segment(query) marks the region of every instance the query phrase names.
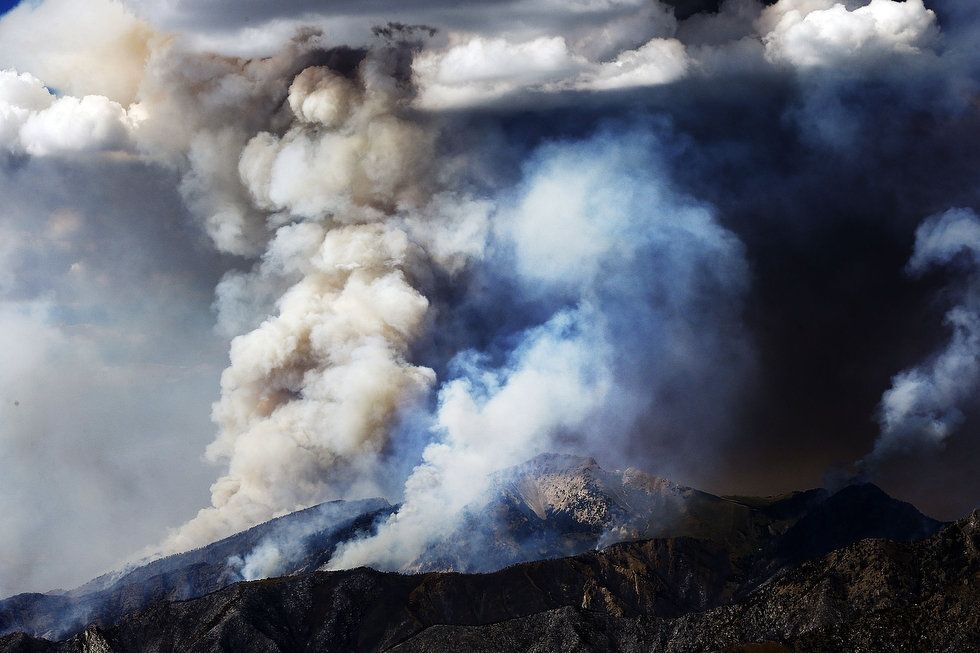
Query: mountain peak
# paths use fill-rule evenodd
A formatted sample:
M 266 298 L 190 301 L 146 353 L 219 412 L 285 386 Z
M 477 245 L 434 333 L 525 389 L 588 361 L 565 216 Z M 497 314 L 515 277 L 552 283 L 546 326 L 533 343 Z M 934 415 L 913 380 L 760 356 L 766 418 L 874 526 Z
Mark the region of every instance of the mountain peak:
M 495 476 L 493 486 L 498 501 L 509 502 L 519 508 L 529 509 L 539 519 L 565 520 L 576 530 L 582 528 L 603 528 L 630 520 L 630 515 L 640 509 L 650 508 L 651 497 L 675 490 L 676 486 L 667 481 L 633 469 L 608 471 L 602 468 L 594 458 L 554 453 L 542 453 L 523 464 L 500 471 Z
M 943 523 L 924 515 L 911 504 L 895 499 L 873 483 L 858 483 L 845 486 L 810 508 L 783 536 L 777 546 L 778 555 L 785 560 L 794 561 L 815 558 L 859 539 L 878 538 L 902 541 L 912 541 L 929 536 L 941 528 Z
M 537 474 L 582 471 L 592 468 L 599 468 L 598 462 L 592 457 L 586 457 L 563 453 L 543 452 L 525 462 L 501 471 L 505 474 L 533 473 Z

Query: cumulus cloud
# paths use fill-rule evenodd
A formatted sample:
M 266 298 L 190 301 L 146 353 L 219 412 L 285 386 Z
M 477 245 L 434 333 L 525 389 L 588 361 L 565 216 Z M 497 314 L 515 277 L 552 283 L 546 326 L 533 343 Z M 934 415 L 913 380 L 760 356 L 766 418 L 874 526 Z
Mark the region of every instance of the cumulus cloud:
M 766 47 L 767 55 L 775 61 L 784 61 L 799 67 L 835 65 L 847 60 L 864 59 L 898 53 L 914 53 L 931 44 L 937 35 L 934 12 L 925 7 L 922 0 L 908 0 L 902 3 L 891 0 L 873 0 L 869 3 L 852 9 L 836 0 L 781 0 L 763 12 L 758 22 Z
M 569 90 L 604 90 L 650 86 L 671 82 L 683 77 L 688 70 L 688 58 L 684 45 L 675 39 L 654 38 L 636 48 L 620 51 L 612 61 L 594 61 L 571 50 L 563 37 L 541 37 L 528 41 L 510 41 L 504 38 L 457 37 L 456 43 L 441 51 L 429 50 L 415 60 L 415 75 L 420 88 L 419 106 L 437 109 L 476 105 L 515 94 L 533 92 L 541 93 Z
M 131 135 L 132 123 L 122 106 L 102 96 L 68 97 L 56 97 L 36 78 L 29 74 L 4 69 L 0 74 L 0 140 L 9 152 L 40 156 L 72 153 L 123 150 L 132 147 Z
M 87 96 L 82 98 L 66 97 L 56 99 L 47 109 L 29 115 L 21 128 L 20 137 L 23 148 L 28 154 L 41 156 L 55 153 L 126 149 L 131 143 L 128 117 L 120 105 L 102 96 Z
M 654 39 L 636 49 L 620 53 L 614 61 L 599 66 L 580 86 L 589 89 L 616 89 L 649 86 L 668 83 L 683 77 L 688 70 L 688 57 L 684 45 L 676 39 Z
M 526 88 L 544 88 L 551 84 L 555 84 L 570 76 L 574 77 L 587 67 L 588 61 L 570 52 L 564 39 L 558 36 L 542 37 L 524 42 L 511 42 L 503 38 L 486 39 L 476 36 L 469 38 L 461 38 L 442 52 L 428 51 L 417 58 L 414 65 L 421 92 L 421 105 L 437 108 L 458 105 L 476 104 Z
M 20 131 L 27 119 L 34 113 L 50 106 L 54 99 L 41 82 L 37 78 L 25 73 L 19 74 L 14 71 L 0 71 L 0 141 L 9 152 L 21 149 Z

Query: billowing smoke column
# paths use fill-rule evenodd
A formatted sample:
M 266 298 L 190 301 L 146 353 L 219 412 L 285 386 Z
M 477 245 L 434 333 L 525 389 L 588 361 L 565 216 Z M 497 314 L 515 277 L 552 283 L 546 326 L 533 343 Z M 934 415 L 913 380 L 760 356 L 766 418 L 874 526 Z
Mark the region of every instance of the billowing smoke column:
M 963 421 L 962 409 L 965 403 L 974 398 L 980 381 L 980 219 L 973 211 L 966 209 L 953 209 L 929 218 L 917 229 L 914 253 L 907 266 L 909 273 L 918 276 L 937 266 L 954 266 L 962 269 L 967 277 L 961 283 L 959 303 L 946 314 L 946 323 L 952 333 L 947 345 L 929 361 L 894 376 L 892 387 L 883 394 L 880 410 L 881 435 L 867 461 L 872 465 L 889 455 L 899 451 L 941 445 Z
M 498 254 L 485 263 L 510 272 L 520 293 L 557 308 L 549 319 L 522 332 L 497 366 L 479 352 L 463 351 L 454 362 L 455 377 L 441 387 L 432 431 L 435 439 L 406 483 L 404 503 L 373 538 L 348 543 L 330 563 L 338 568 L 365 564 L 405 570 L 424 557 L 427 546 L 449 531 L 462 510 L 482 502 L 492 472 L 549 449 L 579 451 L 623 449 L 639 417 L 670 411 L 662 398 L 670 388 L 690 392 L 701 382 L 699 399 L 718 402 L 714 410 L 727 413 L 726 398 L 713 395 L 711 365 L 724 360 L 737 376 L 744 364 L 743 342 L 723 329 L 725 321 L 737 322 L 739 300 L 748 280 L 740 242 L 715 222 L 711 209 L 675 191 L 663 167 L 662 157 L 666 147 L 651 126 L 614 125 L 583 141 L 548 144 L 531 157 L 517 190 L 500 201 L 491 240 Z
M 731 9 L 702 28 L 706 45 L 689 49 L 671 36 L 678 27 L 669 14 L 654 12 L 647 33 L 615 36 L 605 49 L 583 37 L 453 36 L 440 46 L 390 41 L 357 50 L 329 48 L 318 32 L 301 33 L 284 52 L 268 59 L 246 60 L 189 53 L 165 44 L 153 49 L 138 102 L 125 114 L 138 147 L 182 169 L 181 192 L 221 251 L 260 258 L 250 272 L 228 274 L 218 288 L 219 326 L 235 339 L 213 416 L 220 432 L 206 455 L 228 469 L 212 487 L 212 505 L 170 536 L 163 550 L 180 550 L 325 499 L 383 494 L 404 502 L 374 537 L 342 546 L 332 564 L 409 568 L 464 508 L 482 500 L 490 473 L 546 449 L 627 452 L 641 421 L 647 435 L 683 426 L 685 432 L 718 433 L 711 421 L 728 415 L 752 354 L 739 318 L 749 279 L 742 244 L 716 222 L 712 208 L 674 188 L 668 162 L 677 161 L 671 126 L 642 118 L 622 119 L 578 138 L 543 144 L 524 155 L 519 176 L 477 179 L 486 153 L 469 151 L 443 130 L 442 111 L 505 101 L 528 107 L 537 96 L 666 84 L 691 73 L 724 74 L 726 65 L 745 72 L 764 66 L 793 71 L 808 83 L 795 114 L 803 138 L 832 148 L 856 138 L 848 121 L 825 118 L 836 97 L 841 62 L 872 68 L 885 57 L 917 57 L 936 40 L 935 15 L 917 0 L 902 4 L 881 0 L 859 7 L 782 1 L 769 8 Z M 906 439 L 900 402 L 916 372 L 900 378 L 883 403 L 884 443 Z M 496 319 L 489 305 L 521 319 L 471 328 L 454 313 L 473 310 L 481 320 Z M 908 405 L 907 416 L 949 417 L 920 398 Z M 716 45 L 714 30 L 755 37 Z M 394 471 L 408 474 L 403 490 L 392 489 Z M 395 28 L 395 39 L 416 36 Z
M 214 418 L 221 429 L 207 456 L 227 463 L 229 471 L 212 486 L 212 505 L 170 537 L 164 550 L 181 550 L 279 514 L 332 497 L 378 494 L 391 487 L 383 477 L 393 451 L 421 442 L 423 460 L 406 481 L 404 507 L 374 540 L 356 543 L 341 553 L 337 565 L 368 563 L 402 568 L 417 558 L 439 526 L 448 526 L 462 507 L 479 500 L 490 473 L 548 448 L 624 447 L 638 418 L 658 411 L 656 397 L 707 382 L 717 357 L 730 361 L 730 376 L 737 376 L 747 354 L 738 329 L 728 334 L 718 325 L 735 320 L 748 275 L 738 239 L 717 225 L 709 208 L 673 189 L 663 161 L 670 129 L 651 123 L 613 125 L 583 142 L 560 142 L 542 147 L 531 159 L 517 188 L 485 189 L 479 197 L 446 190 L 457 176 L 454 157 L 437 158 L 437 129 L 404 113 L 413 90 L 401 69 L 411 51 L 399 46 L 370 50 L 347 75 L 325 66 L 306 67 L 293 78 L 286 100 L 292 119 L 281 135 L 261 131 L 243 145 L 236 169 L 250 204 L 226 217 L 210 214 L 205 221 L 217 241 L 235 243 L 243 215 L 258 211 L 273 234 L 253 271 L 228 277 L 219 288 L 219 309 L 233 330 L 237 312 L 248 316 L 259 297 L 285 285 L 275 304 L 275 315 L 234 340 Z M 422 291 L 436 274 L 465 289 L 461 271 L 468 269 L 513 289 L 515 302 L 535 302 L 544 320 L 513 333 L 488 325 L 500 363 L 462 341 L 446 368 L 450 379 L 439 388 L 434 415 L 426 407 L 437 379 L 433 369 L 413 363 L 413 350 L 424 331 L 452 324 L 453 302 L 441 303 L 438 316 Z M 716 412 L 723 413 L 730 398 L 720 390 Z M 211 208 L 216 200 L 194 192 L 192 198 Z
M 287 511 L 346 493 L 378 494 L 376 462 L 389 445 L 391 424 L 398 412 L 422 401 L 435 381 L 434 370 L 411 363 L 410 349 L 426 324 L 429 302 L 416 287 L 416 280 L 426 275 L 432 256 L 412 227 L 424 214 L 427 228 L 439 231 L 439 215 L 452 201 L 442 194 L 434 205 L 432 189 L 433 136 L 427 130 L 398 115 L 412 94 L 403 66 L 409 53 L 404 47 L 384 47 L 370 51 L 346 74 L 326 66 L 310 66 L 298 72 L 288 89 L 287 104 L 292 120 L 281 135 L 262 131 L 243 144 L 235 172 L 248 195 L 251 209 L 264 217 L 271 235 L 259 266 L 245 277 L 228 278 L 219 290 L 219 302 L 232 303 L 266 285 L 289 280 L 287 289 L 275 301 L 275 315 L 232 341 L 230 366 L 222 376 L 222 395 L 213 412 L 220 434 L 207 453 L 210 460 L 226 462 L 229 470 L 212 487 L 212 505 L 172 536 L 166 548 L 183 549 Z M 237 240 L 241 212 L 224 218 L 219 212 L 208 223 L 218 242 Z M 205 193 L 201 200 L 210 206 L 216 200 Z
M 98 2 L 111 38 L 86 51 L 84 75 L 68 59 L 23 47 L 24 72 L 0 72 L 0 146 L 9 160 L 103 158 L 153 167 L 174 178 L 186 208 L 231 268 L 215 291 L 218 328 L 232 343 L 213 417 L 219 431 L 206 456 L 224 470 L 211 489 L 211 504 L 163 542 L 161 553 L 187 549 L 269 518 L 328 499 L 384 496 L 403 505 L 373 536 L 341 547 L 331 564 L 409 569 L 465 508 L 483 500 L 491 472 L 548 449 L 609 456 L 619 462 L 657 459 L 659 471 L 669 473 L 672 456 L 710 467 L 728 433 L 746 437 L 743 448 L 793 450 L 811 418 L 834 414 L 817 350 L 841 360 L 871 340 L 839 336 L 849 318 L 839 264 L 814 252 L 843 250 L 856 237 L 857 282 L 877 275 L 867 233 L 891 247 L 938 206 L 970 205 L 976 198 L 958 187 L 976 155 L 950 151 L 975 124 L 978 71 L 974 29 L 968 21 L 943 24 L 923 1 L 731 0 L 682 20 L 665 4 L 643 0 L 559 3 L 516 0 L 447 9 L 444 2 L 406 3 L 407 9 L 332 3 L 318 29 L 295 29 L 314 17 L 306 3 L 253 3 L 293 38 L 276 38 L 271 57 L 211 53 L 226 45 L 221 4 L 139 1 L 147 17 L 173 16 L 178 30 L 197 24 L 216 26 L 215 33 L 170 35 L 155 31 L 118 2 Z M 921 225 L 910 272 L 962 262 L 968 271 L 958 306 L 947 315 L 953 338 L 934 359 L 898 375 L 880 403 L 881 437 L 869 462 L 917 442 L 942 442 L 956 427 L 978 383 L 978 222 L 974 213 L 956 209 Z M 66 0 L 47 0 L 35 11 L 24 4 L 1 23 L 26 33 L 78 9 Z M 761 350 L 768 392 L 748 418 L 743 415 Z M 874 388 L 853 413 L 867 416 L 892 368 L 850 382 Z M 969 16 L 970 4 L 947 0 L 934 8 Z M 747 305 L 756 312 L 751 334 L 742 317 Z M 809 453 L 825 447 L 823 433 L 811 437 Z M 953 180 L 931 185 L 937 168 Z M 439 30 L 405 25 L 430 21 Z

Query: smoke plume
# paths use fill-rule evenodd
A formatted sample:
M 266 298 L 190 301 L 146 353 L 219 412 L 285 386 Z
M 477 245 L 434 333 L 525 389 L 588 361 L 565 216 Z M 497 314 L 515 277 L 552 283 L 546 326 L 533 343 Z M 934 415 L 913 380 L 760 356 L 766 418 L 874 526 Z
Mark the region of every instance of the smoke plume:
M 228 185 L 239 184 L 248 194 L 241 212 L 229 215 L 213 213 L 205 218 L 217 242 L 224 242 L 226 233 L 235 234 L 248 211 L 263 216 L 269 237 L 260 263 L 243 283 L 256 287 L 288 278 L 285 291 L 275 301 L 275 314 L 231 341 L 231 364 L 222 376 L 222 396 L 212 413 L 220 433 L 207 452 L 209 459 L 227 464 L 228 471 L 212 487 L 212 505 L 173 536 L 167 546 L 179 549 L 345 492 L 376 493 L 374 466 L 389 444 L 391 424 L 399 412 L 421 401 L 435 381 L 434 371 L 410 361 L 410 350 L 426 323 L 430 302 L 416 287 L 427 271 L 431 258 L 413 235 L 408 219 L 433 209 L 432 136 L 424 128 L 400 116 L 413 91 L 403 69 L 408 46 L 390 46 L 369 51 L 350 71 L 311 65 L 296 74 L 285 97 L 291 118 L 280 134 L 260 131 L 243 143 Z M 209 207 L 214 200 L 209 184 L 200 200 Z
M 0 378 L 4 458 L 22 461 L 34 447 L 49 460 L 103 430 L 90 449 L 98 460 L 122 460 L 120 440 L 156 453 L 132 469 L 184 470 L 144 495 L 180 494 L 180 509 L 152 515 L 139 539 L 154 555 L 186 550 L 283 514 L 328 500 L 382 497 L 400 506 L 371 536 L 341 545 L 330 565 L 419 569 L 435 538 L 488 498 L 493 472 L 547 450 L 599 456 L 603 464 L 636 465 L 713 491 L 774 493 L 811 484 L 830 464 L 863 456 L 877 468 L 926 443 L 946 445 L 969 503 L 977 492 L 967 436 L 980 380 L 980 250 L 977 185 L 980 16 L 970 0 L 731 0 L 702 3 L 632 0 L 367 3 L 253 0 L 245 13 L 230 1 L 93 0 L 85 10 L 66 0 L 21 4 L 0 20 L 0 182 L 12 208 L 0 228 L 0 332 L 4 345 L 37 336 Z M 194 510 L 204 502 L 195 455 L 212 426 L 199 406 L 179 447 L 155 413 L 149 423 L 105 428 L 121 387 L 140 388 L 139 397 L 193 397 L 207 403 L 202 371 L 179 393 L 155 377 L 158 358 L 187 368 L 224 366 L 210 418 L 217 431 L 203 458 L 218 471 L 207 506 L 193 516 L 179 474 L 195 479 Z M 8 419 L 32 368 L 109 370 L 71 406 L 99 406 L 99 416 L 70 440 L 71 416 L 49 437 L 43 391 L 34 390 L 20 421 Z M 238 565 L 246 576 L 268 574 L 285 551 L 278 541 Z M 21 463 L 15 494 L 0 494 L 6 515 L 32 476 Z M 1 532 L 22 533 L 31 516 L 20 511 Z M 936 294 L 953 305 L 941 323 Z M 137 241 L 154 265 L 139 266 Z M 927 495 L 951 505 L 934 483 Z
M 462 510 L 480 505 L 493 472 L 547 450 L 587 451 L 602 445 L 624 447 L 640 417 L 672 412 L 656 398 L 710 377 L 712 360 L 729 359 L 737 375 L 743 344 L 717 328 L 725 318 L 737 320 L 738 301 L 747 279 L 740 242 L 715 222 L 710 208 L 678 193 L 662 169 L 659 152 L 666 147 L 648 127 L 615 126 L 582 141 L 548 144 L 532 155 L 512 196 L 498 200 L 491 242 L 496 255 L 485 263 L 511 272 L 516 288 L 557 310 L 543 322 L 518 333 L 497 364 L 486 352 L 467 350 L 454 357 L 451 378 L 441 386 L 431 429 L 433 442 L 422 453 L 423 462 L 407 479 L 403 506 L 372 538 L 346 545 L 331 564 L 338 567 L 367 564 L 405 570 L 422 559 L 428 546 L 450 529 Z M 714 409 L 727 413 L 724 395 Z M 683 398 L 673 410 L 689 409 Z M 635 392 L 641 383 L 651 394 Z
M 880 409 L 880 421 L 882 432 L 868 460 L 873 463 L 900 450 L 942 445 L 964 421 L 962 407 L 975 395 L 980 377 L 980 219 L 973 211 L 966 209 L 952 209 L 924 221 L 916 232 L 915 249 L 907 267 L 909 274 L 920 276 L 933 267 L 954 265 L 965 274 L 955 292 L 959 297 L 957 305 L 946 313 L 945 322 L 952 333 L 946 346 L 925 363 L 904 371 L 894 377 L 891 388 L 883 394 Z
M 747 275 L 738 238 L 716 225 L 710 208 L 674 189 L 660 152 L 672 149 L 669 126 L 654 124 L 608 126 L 582 142 L 556 142 L 531 155 L 522 180 L 505 186 L 472 183 L 458 158 L 468 153 L 448 151 L 438 121 L 410 112 L 417 79 L 411 75 L 417 44 L 388 41 L 338 63 L 305 67 L 296 73 L 266 128 L 246 139 L 248 122 L 237 133 L 207 128 L 191 145 L 182 189 L 217 244 L 236 254 L 247 251 L 242 235 L 265 249 L 251 272 L 229 276 L 218 288 L 219 321 L 232 331 L 252 307 L 272 304 L 274 314 L 231 342 L 231 364 L 222 376 L 222 396 L 212 412 L 220 433 L 206 454 L 228 470 L 212 487 L 212 505 L 170 537 L 163 550 L 181 550 L 327 498 L 392 492 L 386 473 L 405 449 L 422 450 L 422 462 L 405 481 L 405 506 L 377 542 L 396 536 L 405 565 L 423 550 L 392 525 L 404 524 L 415 533 L 433 533 L 432 519 L 451 520 L 462 506 L 476 500 L 490 473 L 545 449 L 587 447 L 598 434 L 624 448 L 640 417 L 668 421 L 689 410 L 685 399 L 672 408 L 655 407 L 656 399 L 700 383 L 722 388 L 748 363 L 744 338 L 719 330 L 720 323 L 735 323 Z M 439 386 L 435 369 L 415 362 L 427 339 L 452 326 L 457 300 L 445 298 L 439 289 L 449 283 L 463 289 L 463 301 L 483 311 L 482 301 L 464 291 L 476 275 L 493 279 L 541 306 L 541 317 L 480 334 L 491 350 L 480 350 L 465 334 L 446 352 L 427 356 L 450 377 Z M 297 60 L 316 59 L 323 38 L 313 35 L 291 55 Z M 390 545 L 363 544 L 387 549 L 363 560 L 350 548 L 340 558 L 385 565 Z M 726 413 L 731 394 L 719 388 L 710 420 Z M 710 369 L 716 356 L 732 361 L 724 375 Z M 255 74 L 280 67 L 264 61 Z

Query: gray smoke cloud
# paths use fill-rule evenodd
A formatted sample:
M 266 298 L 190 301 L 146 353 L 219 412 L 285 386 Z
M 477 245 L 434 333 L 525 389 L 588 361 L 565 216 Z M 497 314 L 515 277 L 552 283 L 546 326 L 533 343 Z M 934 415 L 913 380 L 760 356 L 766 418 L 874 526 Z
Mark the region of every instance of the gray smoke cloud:
M 192 358 L 226 338 L 228 359 L 210 416 L 219 431 L 204 456 L 220 469 L 205 509 L 168 520 L 185 523 L 144 554 L 179 552 L 322 500 L 382 495 L 404 503 L 374 536 L 343 546 L 331 564 L 412 569 L 438 532 L 484 498 L 492 473 L 544 450 L 602 453 L 620 462 L 640 455 L 667 471 L 682 458 L 709 469 L 753 380 L 757 350 L 742 317 L 754 280 L 748 248 L 721 216 L 729 198 L 684 176 L 708 166 L 675 123 L 649 115 L 669 108 L 676 119 L 710 123 L 719 117 L 668 104 L 701 84 L 738 98 L 744 79 L 759 79 L 787 95 L 787 106 L 772 114 L 800 142 L 827 157 L 862 148 L 871 135 L 853 101 L 866 80 L 903 90 L 933 76 L 938 80 L 916 110 L 945 119 L 971 111 L 970 53 L 964 37 L 948 39 L 923 1 L 728 0 L 715 12 L 680 21 L 668 4 L 627 0 L 562 3 L 526 0 L 459 6 L 433 1 L 384 8 L 372 3 L 246 2 L 255 24 L 241 23 L 241 4 L 98 0 L 86 14 L 66 0 L 20 5 L 0 23 L 0 145 L 10 166 L 89 165 L 156 175 L 167 188 L 146 194 L 154 217 L 171 210 L 207 238 L 210 255 L 179 239 L 168 242 L 178 268 L 194 258 L 200 268 L 186 285 L 210 284 L 218 331 L 181 351 Z M 882 434 L 875 456 L 917 438 L 945 439 L 976 382 L 977 302 L 972 284 L 948 319 L 954 338 L 934 361 L 900 374 L 882 401 Z M 0 307 L 0 327 L 53 351 L 66 351 L 64 302 L 38 289 L 9 291 Z M 910 270 L 916 273 L 977 249 L 964 241 L 975 219 L 960 211 L 922 226 Z M 520 129 L 498 135 L 466 117 L 569 111 L 568 121 L 523 143 Z M 46 237 L 96 249 L 71 210 L 45 214 Z M 31 237 L 18 228 L 0 244 L 3 260 L 22 260 Z M 132 323 L 117 315 L 114 334 L 156 333 L 150 316 Z M 782 194 L 797 181 L 781 178 L 768 189 L 777 199 L 767 211 L 797 210 Z M 101 369 L 105 353 L 76 348 L 78 369 Z M 89 297 L 90 308 L 108 302 L 116 284 L 106 262 L 104 287 Z M 8 388 L 54 354 L 25 355 Z M 616 108 L 617 120 L 577 119 L 581 108 Z M 26 265 L 0 265 L 0 283 L 13 288 Z M 97 254 L 68 263 L 74 275 L 84 274 Z M 737 158 L 738 144 L 710 155 Z M 185 324 L 176 319 L 163 330 L 180 335 Z M 176 305 L 202 306 L 177 293 Z M 249 570 L 274 557 L 257 554 Z M 152 300 L 167 305 L 163 289 Z
M 906 268 L 910 274 L 920 276 L 935 267 L 957 264 L 966 277 L 960 281 L 958 303 L 946 313 L 945 324 L 952 333 L 945 347 L 926 362 L 896 375 L 890 389 L 883 394 L 880 409 L 881 434 L 868 460 L 872 464 L 894 453 L 910 449 L 941 446 L 963 422 L 963 406 L 975 396 L 980 378 L 980 218 L 970 209 L 953 209 L 926 219 L 917 230 L 914 252 Z
M 302 37 L 273 59 L 249 62 L 170 50 L 150 59 L 150 88 L 161 84 L 168 92 L 162 101 L 143 87 L 135 138 L 150 153 L 162 149 L 153 139 L 156 117 L 180 111 L 192 126 L 184 155 L 175 150 L 183 194 L 219 248 L 239 254 L 263 251 L 253 271 L 228 277 L 218 288 L 219 322 L 228 330 L 248 324 L 249 307 L 274 305 L 273 314 L 231 342 L 231 364 L 222 377 L 222 397 L 212 411 L 220 436 L 208 449 L 208 458 L 228 468 L 212 488 L 212 505 L 164 542 L 163 552 L 181 550 L 323 499 L 385 492 L 386 456 L 404 440 L 447 442 L 439 431 L 417 433 L 399 426 L 408 414 L 440 425 L 467 402 L 460 378 L 437 390 L 439 411 L 427 419 L 425 405 L 438 384 L 435 370 L 412 362 L 413 350 L 437 318 L 423 290 L 433 275 L 451 278 L 476 267 L 492 275 L 516 265 L 521 292 L 564 307 L 528 333 L 528 345 L 516 348 L 506 370 L 484 372 L 506 387 L 511 378 L 542 379 L 555 395 L 510 407 L 511 390 L 495 401 L 470 397 L 473 414 L 456 419 L 481 424 L 476 405 L 490 402 L 515 415 L 516 424 L 485 423 L 478 430 L 506 451 L 500 458 L 489 454 L 472 478 L 482 478 L 522 456 L 556 445 L 559 433 L 580 438 L 602 420 L 623 435 L 605 434 L 612 441 L 625 436 L 650 403 L 646 393 L 660 383 L 691 383 L 698 374 L 709 374 L 711 356 L 738 358 L 746 353 L 713 329 L 715 312 L 697 306 L 694 297 L 710 293 L 719 313 L 732 313 L 746 282 L 736 238 L 713 225 L 710 211 L 674 193 L 667 179 L 640 177 L 631 168 L 664 170 L 641 150 L 592 144 L 548 160 L 549 174 L 540 173 L 522 192 L 505 188 L 467 192 L 457 156 L 439 156 L 439 122 L 408 110 L 429 107 L 417 90 L 426 87 L 416 43 L 380 43 L 341 65 L 305 65 L 326 43 L 315 33 Z M 664 256 L 659 282 L 638 288 L 636 269 L 607 270 L 613 257 Z M 639 346 L 636 333 L 617 333 L 623 322 L 646 318 L 661 346 Z M 580 176 L 573 171 L 595 151 L 611 163 Z M 634 386 L 607 387 L 617 373 L 652 384 L 637 396 Z M 659 367 L 663 375 L 621 368 L 643 351 L 648 367 Z M 646 147 L 659 147 L 654 137 L 640 129 L 633 137 Z M 431 467 L 428 462 L 409 477 L 406 494 Z M 237 112 L 218 122 L 213 114 L 233 101 Z M 181 100 L 182 77 L 193 78 L 192 98 Z M 658 204 L 663 206 L 661 220 L 639 216 Z M 640 198 L 627 205 L 608 190 L 625 185 L 618 194 Z M 632 255 L 616 243 L 625 237 L 634 241 Z M 237 92 L 240 76 L 248 77 L 247 96 Z M 585 188 L 592 199 L 562 189 Z M 283 70 L 293 70 L 288 85 L 281 82 Z M 197 118 L 193 112 L 203 104 L 210 112 Z M 472 459 L 474 455 L 455 451 L 450 457 Z M 460 354 L 451 367 L 477 354 Z M 213 76 L 202 82 L 196 67 Z M 614 332 L 595 331 L 605 321 Z M 642 76 L 635 83 L 660 83 Z M 472 496 L 460 491 L 455 503 Z M 726 412 L 723 399 L 714 415 Z M 421 516 L 415 528 L 428 528 Z
M 21 7 L 0 19 L 0 67 L 17 66 L 32 72 L 0 71 L 0 267 L 0 500 L 0 595 L 77 585 L 164 536 L 169 527 L 193 514 L 205 495 L 214 473 L 197 461 L 213 430 L 207 415 L 227 353 L 227 341 L 213 334 L 210 312 L 214 286 L 229 262 L 214 255 L 192 225 L 175 186 L 176 175 L 138 157 L 127 110 L 134 91 L 134 69 L 142 75 L 141 36 L 149 30 L 119 5 L 98 3 L 88 7 L 55 2 Z

